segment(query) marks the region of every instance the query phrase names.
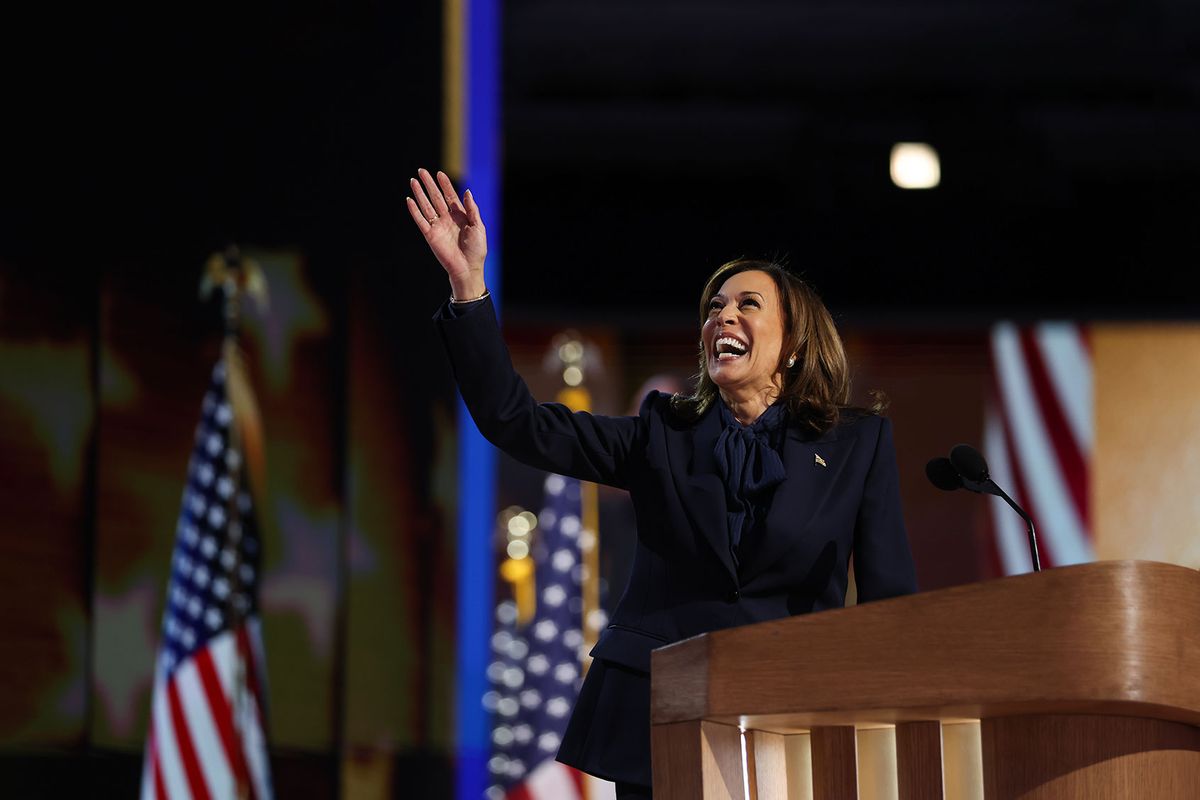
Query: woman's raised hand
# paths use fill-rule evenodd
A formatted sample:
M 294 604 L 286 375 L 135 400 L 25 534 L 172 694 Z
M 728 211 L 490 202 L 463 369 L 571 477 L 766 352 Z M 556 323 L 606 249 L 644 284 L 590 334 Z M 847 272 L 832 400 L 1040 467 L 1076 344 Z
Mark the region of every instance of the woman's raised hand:
M 418 178 L 409 179 L 413 197 L 407 198 L 407 207 L 414 221 L 447 274 L 451 284 L 453 296 L 460 299 L 475 299 L 486 291 L 483 272 L 487 249 L 486 232 L 479 210 L 469 189 L 461 201 L 447 175 L 439 171 L 435 179 L 426 169 L 418 169 Z

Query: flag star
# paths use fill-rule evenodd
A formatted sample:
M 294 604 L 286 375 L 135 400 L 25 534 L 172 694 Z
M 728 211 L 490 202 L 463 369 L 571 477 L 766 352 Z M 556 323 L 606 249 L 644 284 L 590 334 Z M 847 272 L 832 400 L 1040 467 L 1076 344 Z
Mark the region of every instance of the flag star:
M 538 517 L 538 523 L 543 531 L 548 531 L 553 528 L 557 521 L 557 514 L 553 509 L 547 508 L 541 511 Z
M 216 400 L 210 390 L 204 397 L 202 403 L 202 409 L 205 415 L 210 414 L 216 404 Z
M 202 462 L 197 471 L 197 477 L 199 481 L 203 486 L 208 487 L 212 482 L 215 475 L 215 471 L 209 462 Z
M 561 718 L 566 716 L 570 710 L 570 705 L 564 697 L 558 696 L 553 698 L 547 703 L 546 710 L 549 715 L 556 718 Z
M 239 593 L 234 596 L 233 603 L 235 609 L 238 613 L 243 614 L 249 609 L 249 600 L 245 594 Z
M 217 407 L 215 417 L 217 422 L 222 428 L 227 427 L 232 419 L 233 415 L 230 405 L 227 403 L 222 403 Z
M 543 654 L 536 654 L 529 659 L 527 666 L 527 670 L 537 676 L 543 675 L 548 671 L 550 667 L 548 659 Z
M 528 653 L 529 648 L 527 643 L 521 639 L 513 639 L 509 644 L 507 648 L 507 656 L 515 661 L 523 660 Z
M 194 525 L 189 524 L 185 524 L 183 528 L 183 539 L 188 546 L 194 547 L 199 539 L 199 534 Z
M 566 599 L 566 593 L 562 586 L 558 584 L 550 584 L 543 592 L 542 599 L 549 607 L 556 608 L 561 606 Z
M 254 570 L 251 565 L 244 563 L 240 566 L 239 573 L 243 582 L 249 584 L 254 580 Z
M 545 619 L 535 625 L 534 632 L 535 637 L 544 642 L 548 642 L 554 639 L 558 632 L 558 628 L 552 619 Z
M 501 747 L 506 747 L 512 743 L 515 738 L 511 728 L 505 725 L 501 725 L 496 727 L 493 731 L 492 736 L 493 743 Z
M 207 517 L 209 525 L 215 529 L 221 528 L 224 524 L 226 517 L 224 510 L 220 506 L 214 505 L 209 510 Z
M 485 709 L 490 712 L 495 712 L 500 698 L 499 693 L 493 690 L 490 690 L 485 693 L 482 699 L 482 704 Z
M 565 486 L 565 480 L 561 475 L 552 474 L 546 478 L 544 487 L 546 492 L 551 495 L 557 495 L 561 493 Z
M 222 499 L 227 500 L 231 497 L 234 491 L 234 485 L 232 480 L 227 476 L 222 476 L 217 482 L 216 489 L 218 494 Z
M 516 667 L 509 667 L 503 671 L 502 681 L 507 688 L 512 689 L 517 689 L 521 687 L 524 681 L 524 674 L 520 668 Z
M 198 618 L 203 610 L 203 605 L 200 599 L 196 596 L 192 596 L 187 603 L 187 613 L 193 618 Z
M 567 572 L 575 563 L 575 559 L 571 551 L 565 548 L 561 548 L 554 553 L 552 557 L 552 565 L 555 570 L 559 572 Z
M 535 689 L 530 688 L 522 691 L 519 696 L 519 700 L 522 707 L 526 709 L 535 709 L 541 702 L 541 694 Z
M 229 523 L 227 530 L 229 538 L 231 542 L 236 543 L 240 540 L 243 529 L 241 524 L 238 520 L 234 520 Z
M 240 454 L 235 449 L 228 449 L 225 455 L 225 460 L 226 468 L 231 471 L 237 470 L 241 464 Z
M 197 517 L 200 517 L 204 514 L 207 507 L 203 497 L 199 494 L 192 494 L 188 501 L 188 505 L 193 514 Z
M 503 624 L 507 625 L 512 624 L 516 621 L 518 611 L 515 603 L 510 600 L 499 603 L 496 609 L 497 620 Z
M 562 639 L 564 645 L 568 648 L 573 650 L 583 644 L 583 640 L 582 633 L 577 629 L 572 628 L 564 632 Z
M 205 588 L 209 581 L 210 575 L 208 569 L 203 565 L 199 565 L 193 573 L 192 578 L 193 583 L 199 588 L 201 589 Z
M 229 582 L 224 578 L 217 578 L 213 583 L 212 589 L 215 596 L 220 600 L 224 600 L 229 595 Z
M 502 653 L 506 651 L 513 639 L 512 635 L 508 631 L 500 630 L 493 635 L 491 639 L 492 648 L 497 652 Z
M 215 630 L 219 628 L 222 622 L 222 616 L 218 609 L 211 607 L 205 612 L 205 622 L 210 629 Z
M 518 704 L 512 697 L 504 697 L 497 703 L 497 710 L 500 715 L 506 717 L 512 717 L 516 715 L 518 711 Z
M 488 765 L 489 771 L 497 774 L 506 773 L 509 760 L 507 756 L 501 755 L 497 755 L 488 760 Z
M 566 515 L 562 518 L 559 526 L 562 533 L 569 538 L 573 538 L 577 537 L 580 531 L 581 527 L 580 521 L 578 517 L 574 515 Z
M 493 661 L 488 666 L 486 670 L 486 674 L 489 680 L 494 683 L 498 683 L 502 681 L 505 667 L 504 663 L 500 661 Z
M 181 638 L 184 647 L 190 649 L 195 643 L 195 634 L 192 628 L 188 628 L 183 631 Z
M 554 677 L 559 683 L 566 684 L 572 683 L 576 678 L 578 674 L 577 670 L 574 665 L 568 662 L 565 662 L 558 665 L 554 671 Z
M 521 778 L 525 773 L 525 767 L 522 761 L 518 759 L 512 759 L 509 763 L 507 772 L 510 778 Z
M 202 555 L 207 559 L 211 559 L 215 554 L 217 550 L 217 543 L 214 537 L 210 535 L 206 535 L 201 542 L 200 547 Z
M 518 745 L 526 745 L 533 739 L 533 729 L 529 724 L 523 723 L 513 728 L 514 739 Z
M 538 749 L 544 752 L 553 752 L 558 749 L 560 742 L 559 736 L 554 731 L 547 731 L 538 737 Z
M 213 381 L 219 384 L 224 382 L 225 378 L 225 366 L 223 360 L 215 365 L 212 376 Z
M 222 448 L 222 439 L 217 433 L 210 433 L 206 440 L 205 447 L 209 455 L 214 457 L 218 455 Z
M 227 547 L 221 551 L 220 561 L 225 570 L 230 571 L 233 569 L 237 559 L 236 553 L 230 548 Z

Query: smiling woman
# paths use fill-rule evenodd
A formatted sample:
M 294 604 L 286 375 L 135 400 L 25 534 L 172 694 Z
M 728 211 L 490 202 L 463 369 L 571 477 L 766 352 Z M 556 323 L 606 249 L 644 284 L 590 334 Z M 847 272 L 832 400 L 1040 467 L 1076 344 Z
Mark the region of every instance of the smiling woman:
M 628 587 L 591 654 L 593 659 L 558 750 L 558 760 L 617 783 L 618 798 L 650 798 L 650 654 L 653 649 L 705 632 L 843 606 L 852 554 L 860 603 L 915 591 L 915 573 L 902 517 L 890 423 L 875 412 L 848 407 L 848 371 L 842 344 L 828 311 L 808 286 L 775 263 L 743 260 L 722 265 L 706 283 L 701 302 L 701 371 L 692 395 L 649 393 L 636 416 L 608 417 L 573 411 L 557 403 L 538 403 L 512 367 L 484 281 L 485 234 L 480 211 L 468 193 L 461 201 L 447 177 L 422 171 L 411 183 L 410 214 L 450 279 L 451 295 L 434 316 L 464 401 L 483 435 L 511 456 L 536 468 L 628 489 L 637 514 L 637 544 Z
M 752 424 L 772 402 L 782 402 L 798 422 L 821 434 L 835 423 L 850 397 L 849 371 L 841 339 L 829 312 L 814 291 L 805 282 L 775 262 L 741 259 L 726 263 L 713 273 L 701 294 L 700 317 L 702 324 L 700 363 L 696 391 L 690 396 L 677 396 L 671 405 L 684 418 L 699 419 L 719 394 L 741 424 Z M 881 394 L 873 393 L 872 413 L 881 413 L 886 402 Z

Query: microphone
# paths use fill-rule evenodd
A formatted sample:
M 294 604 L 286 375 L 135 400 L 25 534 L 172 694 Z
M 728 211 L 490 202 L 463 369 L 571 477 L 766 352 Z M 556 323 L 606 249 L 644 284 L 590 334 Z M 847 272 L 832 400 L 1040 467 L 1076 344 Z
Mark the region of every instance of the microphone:
M 1022 508 L 991 479 L 986 461 L 981 453 L 966 443 L 956 445 L 951 451 L 950 458 L 935 458 L 926 464 L 926 473 L 931 482 L 940 489 L 947 491 L 964 488 L 970 491 L 1000 497 L 1026 521 L 1033 570 L 1038 573 L 1041 569 L 1034 523 L 1029 514 Z
M 945 491 L 952 491 L 964 487 L 963 479 L 948 458 L 941 457 L 930 460 L 925 467 L 926 474 L 930 481 L 938 488 Z

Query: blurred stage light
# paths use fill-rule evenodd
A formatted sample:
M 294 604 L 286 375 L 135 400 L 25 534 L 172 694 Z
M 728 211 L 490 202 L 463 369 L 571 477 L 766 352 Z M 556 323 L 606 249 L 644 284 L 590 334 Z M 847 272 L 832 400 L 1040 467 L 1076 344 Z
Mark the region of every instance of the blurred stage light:
M 529 555 L 529 545 L 524 540 L 516 539 L 507 543 L 506 552 L 510 559 L 518 560 L 523 559 Z
M 936 151 L 930 144 L 913 142 L 902 142 L 894 145 L 891 152 L 890 165 L 891 178 L 896 186 L 906 189 L 927 189 L 937 187 L 940 181 L 940 162 Z

